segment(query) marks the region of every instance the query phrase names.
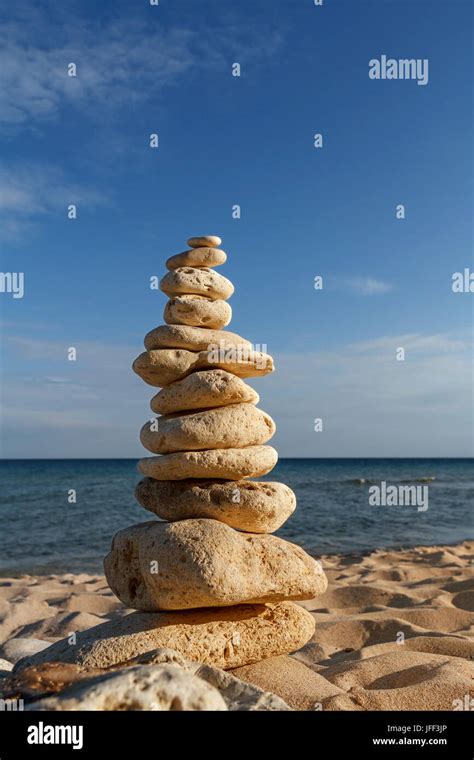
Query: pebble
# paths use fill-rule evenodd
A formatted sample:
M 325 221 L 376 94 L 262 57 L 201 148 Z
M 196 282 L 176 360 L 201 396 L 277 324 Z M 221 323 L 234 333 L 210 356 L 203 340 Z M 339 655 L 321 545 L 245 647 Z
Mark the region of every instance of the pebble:
M 189 410 L 225 406 L 229 404 L 248 403 L 256 404 L 260 400 L 257 392 L 240 378 L 222 369 L 211 369 L 194 372 L 164 388 L 152 398 L 150 406 L 153 411 L 162 415 Z
M 231 297 L 234 292 L 234 286 L 230 281 L 222 275 L 209 268 L 180 267 L 180 268 L 170 271 L 160 280 L 159 285 L 160 289 L 170 297 L 185 294 L 195 294 L 204 296 L 213 300 L 226 300 Z
M 176 348 L 194 351 L 207 351 L 215 346 L 224 350 L 230 347 L 240 348 L 244 350 L 252 350 L 251 342 L 230 331 L 206 329 L 206 328 L 181 325 L 160 325 L 145 335 L 144 343 L 146 350 L 156 350 L 162 348 Z
M 154 454 L 168 454 L 176 452 L 205 450 L 214 447 L 223 449 L 244 447 L 264 444 L 274 435 L 276 427 L 274 422 L 270 416 L 252 404 L 243 403 L 202 410 L 185 414 L 181 413 L 161 416 L 145 423 L 141 430 L 140 439 L 143 446 Z
M 219 247 L 222 243 L 222 239 L 217 236 L 208 235 L 210 236 L 202 236 L 192 237 L 187 240 L 187 245 L 191 248 L 210 247 L 215 248 Z
M 175 255 L 169 258 L 166 262 L 166 266 L 170 271 L 181 267 L 207 267 L 211 268 L 224 264 L 227 259 L 227 254 L 221 249 L 210 247 L 197 247 Z
M 216 329 L 220 329 L 226 326 L 230 323 L 232 316 L 232 308 L 227 302 L 219 299 L 213 301 L 203 296 L 193 295 L 181 295 L 170 299 L 165 306 L 164 315 L 164 319 L 167 324 L 186 325 L 205 328 Z
M 226 482 L 206 480 L 160 481 L 145 477 L 136 485 L 135 496 L 140 505 L 164 520 L 171 521 L 193 518 L 208 518 L 218 520 L 238 530 L 256 533 L 272 533 L 278 529 L 294 511 L 296 504 L 296 496 L 289 487 L 281 483 L 243 480 Z
M 263 476 L 272 470 L 278 459 L 278 455 L 275 449 L 268 445 L 248 446 L 243 449 L 217 449 L 202 451 L 182 452 L 159 456 L 143 458 L 138 463 L 138 469 L 143 475 L 160 480 L 180 480 L 192 478 L 212 478 L 230 480 L 239 480 L 243 478 Z

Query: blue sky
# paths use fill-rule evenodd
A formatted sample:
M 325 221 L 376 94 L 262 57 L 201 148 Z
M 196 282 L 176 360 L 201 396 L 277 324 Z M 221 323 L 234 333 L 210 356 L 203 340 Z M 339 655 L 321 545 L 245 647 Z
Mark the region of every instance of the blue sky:
M 231 329 L 267 347 L 276 360 L 276 374 L 254 382 L 264 408 L 274 416 L 278 430 L 274 441 L 282 456 L 473 456 L 472 294 L 451 292 L 452 273 L 472 266 L 472 5 L 462 0 L 330 1 L 317 8 L 312 0 L 161 0 L 157 8 L 142 0 L 112 0 L 51 3 L 28 1 L 1 11 L 0 112 L 1 121 L 0 236 L 2 271 L 25 272 L 25 295 L 21 300 L 0 292 L 2 331 L 2 457 L 141 456 L 137 430 L 149 416 L 148 401 L 154 391 L 133 375 L 129 364 L 142 349 L 143 334 L 161 322 L 166 296 L 149 288 L 149 277 L 163 274 L 165 258 L 184 249 L 187 236 L 203 233 L 219 234 L 230 259 L 221 271 L 235 283 Z M 424 87 L 411 80 L 370 80 L 368 61 L 381 57 L 429 59 L 429 82 Z M 67 219 L 67 205 L 77 204 L 78 219 Z M 158 132 L 160 148 L 149 148 L 149 134 Z M 313 147 L 313 134 L 323 134 L 323 149 Z M 67 361 L 67 347 L 77 348 L 77 362 Z M 406 219 L 396 219 L 396 205 L 405 204 Z M 323 291 L 313 289 L 315 275 L 324 277 Z M 77 65 L 77 77 L 66 76 L 69 62 Z M 232 77 L 232 63 L 241 63 L 241 77 Z M 232 219 L 232 205 L 241 205 L 241 219 Z M 323 432 L 314 432 L 314 418 L 323 418 Z M 396 361 L 396 348 L 405 348 L 405 362 Z

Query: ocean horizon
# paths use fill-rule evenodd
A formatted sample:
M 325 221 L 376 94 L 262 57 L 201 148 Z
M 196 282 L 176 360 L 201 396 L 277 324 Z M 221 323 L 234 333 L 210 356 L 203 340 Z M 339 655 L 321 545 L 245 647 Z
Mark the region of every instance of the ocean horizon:
M 474 499 L 474 471 L 471 458 L 340 458 L 282 458 L 271 473 L 262 479 L 287 483 L 297 496 L 297 510 L 275 535 L 299 544 L 312 554 L 361 553 L 376 549 L 409 548 L 418 545 L 454 544 L 473 537 L 472 506 Z M 103 556 L 109 551 L 113 534 L 126 526 L 155 518 L 134 500 L 134 488 L 141 476 L 136 469 L 136 459 L 13 459 L 0 461 L 2 492 L 0 496 L 0 513 L 4 529 L 0 537 L 0 572 L 4 575 L 80 572 L 101 573 Z M 427 498 L 427 505 L 375 506 L 369 502 L 369 488 L 383 484 L 417 486 Z

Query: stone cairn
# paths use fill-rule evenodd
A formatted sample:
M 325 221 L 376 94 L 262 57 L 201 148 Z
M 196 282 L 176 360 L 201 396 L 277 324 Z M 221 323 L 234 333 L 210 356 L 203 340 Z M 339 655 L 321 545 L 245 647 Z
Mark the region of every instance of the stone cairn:
M 225 668 L 233 668 L 299 649 L 314 635 L 314 617 L 292 600 L 305 600 L 325 592 L 328 584 L 320 563 L 293 544 L 272 535 L 294 511 L 297 499 L 291 489 L 282 483 L 248 480 L 268 473 L 277 463 L 277 452 L 266 443 L 276 431 L 272 417 L 257 408 L 259 396 L 242 378 L 263 376 L 274 370 L 272 357 L 254 350 L 250 342 L 223 328 L 230 323 L 232 312 L 227 300 L 235 290 L 231 282 L 214 270 L 227 259 L 219 237 L 207 236 L 188 239 L 189 250 L 167 259 L 168 271 L 159 286 L 169 298 L 164 311 L 165 323 L 145 335 L 145 351 L 134 361 L 133 370 L 148 384 L 162 389 L 150 401 L 153 412 L 161 415 L 146 423 L 141 430 L 141 443 L 155 455 L 139 460 L 138 469 L 145 477 L 137 486 L 136 497 L 140 505 L 161 519 L 136 524 L 116 534 L 104 565 L 107 579 L 116 596 L 129 607 L 150 614 L 145 625 L 154 644 L 161 642 L 191 659 Z

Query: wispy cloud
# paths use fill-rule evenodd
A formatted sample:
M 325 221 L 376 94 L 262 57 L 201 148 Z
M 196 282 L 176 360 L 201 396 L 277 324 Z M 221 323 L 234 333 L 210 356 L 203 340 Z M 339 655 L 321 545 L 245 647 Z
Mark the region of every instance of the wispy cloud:
M 88 39 L 76 32 L 66 45 L 48 49 L 25 45 L 15 40 L 0 38 L 0 85 L 1 91 L 0 114 L 2 122 L 16 125 L 34 120 L 45 120 L 57 116 L 63 106 L 68 104 L 86 108 L 92 104 L 106 106 L 130 105 L 152 95 L 161 85 L 173 83 L 178 75 L 190 68 L 194 58 L 189 46 L 192 33 L 184 31 L 145 37 L 142 30 L 114 25 L 107 34 Z M 74 63 L 77 68 L 77 76 L 68 76 L 68 63 Z
M 77 352 L 77 361 L 68 361 L 67 352 L 71 343 L 59 340 L 37 339 L 11 331 L 4 336 L 4 356 L 1 393 L 2 435 L 0 442 L 1 456 L 26 457 L 50 456 L 54 457 L 139 456 L 138 430 L 151 412 L 149 408 L 150 389 L 135 376 L 131 369 L 131 363 L 140 350 L 139 341 L 136 345 L 110 344 L 91 341 L 71 341 Z
M 366 277 L 357 277 L 347 280 L 346 285 L 355 292 L 361 295 L 366 296 L 376 295 L 386 293 L 392 290 L 391 284 L 373 277 L 368 276 Z
M 433 335 L 420 334 L 377 337 L 368 341 L 345 345 L 334 351 L 276 354 L 276 373 L 250 382 L 261 394 L 261 407 L 273 415 L 277 423 L 277 435 L 273 441 L 281 456 L 421 456 L 473 456 L 472 365 L 472 340 L 467 332 Z M 78 362 L 67 362 L 66 343 L 54 340 L 37 340 L 29 336 L 12 334 L 4 344 L 9 357 L 3 379 L 3 456 L 49 456 L 54 457 L 141 456 L 143 452 L 138 441 L 138 430 L 150 414 L 148 402 L 154 390 L 140 381 L 130 369 L 131 362 L 140 349 L 137 341 L 134 345 L 81 342 L 77 344 Z M 406 346 L 406 361 L 397 361 L 395 351 L 397 346 Z M 323 432 L 314 432 L 314 418 L 323 418 Z
M 16 163 L 4 168 L 0 177 L 0 239 L 14 241 L 32 232 L 37 221 L 43 216 L 56 213 L 65 216 L 68 204 L 75 204 L 85 209 L 92 209 L 108 203 L 109 199 L 97 189 L 69 181 L 62 170 L 57 167 L 46 164 L 31 164 Z
M 384 336 L 374 339 L 354 343 L 350 346 L 350 350 L 355 353 L 375 353 L 382 355 L 393 356 L 398 347 L 403 347 L 408 356 L 431 355 L 439 356 L 446 353 L 468 352 L 472 344 L 472 337 L 455 335 L 448 333 L 442 333 L 429 335 L 418 333 L 409 333 L 396 336 Z
M 472 361 L 473 338 L 466 334 L 399 336 L 375 338 L 370 341 L 348 344 L 332 351 L 277 355 L 277 372 L 257 383 L 264 408 L 276 417 L 277 427 L 276 446 L 284 456 L 301 456 L 344 457 L 359 456 L 392 457 L 469 456 L 474 455 L 472 393 L 474 379 Z M 323 433 L 314 432 L 314 418 L 323 418 Z M 406 361 L 397 360 L 396 347 L 405 346 Z
M 165 28 L 152 8 L 146 17 L 140 11 L 128 17 L 92 25 L 75 13 L 56 15 L 57 2 L 52 17 L 46 13 L 15 17 L 15 10 L 9 8 L 10 21 L 0 29 L 0 120 L 6 129 L 14 132 L 21 128 L 37 128 L 38 124 L 58 117 L 65 106 L 72 106 L 95 118 L 105 109 L 125 107 L 153 98 L 165 88 L 175 84 L 184 73 L 208 67 L 228 66 L 236 50 L 245 51 L 246 60 L 267 57 L 279 48 L 281 34 L 270 29 L 266 39 L 262 40 L 251 27 L 234 26 L 223 29 L 207 28 L 205 33 L 198 29 L 181 26 Z M 68 76 L 68 66 L 71 62 L 77 66 L 77 76 Z

